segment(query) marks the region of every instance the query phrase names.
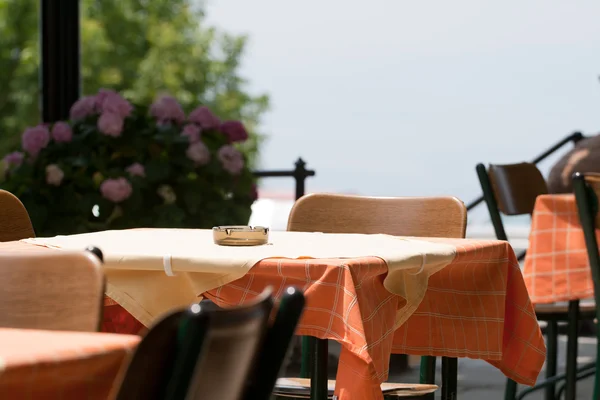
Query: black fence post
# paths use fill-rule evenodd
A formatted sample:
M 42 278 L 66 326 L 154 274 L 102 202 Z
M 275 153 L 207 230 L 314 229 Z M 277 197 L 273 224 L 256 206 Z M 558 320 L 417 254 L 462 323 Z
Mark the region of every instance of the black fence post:
M 296 188 L 295 199 L 297 200 L 305 194 L 305 181 L 308 176 L 311 176 L 306 169 L 306 164 L 302 158 L 298 158 L 295 164 L 296 167 L 294 172 L 294 176 L 296 183 Z
M 41 75 L 41 97 L 42 118 L 44 122 L 52 122 L 68 118 L 71 105 L 80 97 L 80 28 L 79 0 L 40 0 Z
M 292 170 L 283 170 L 261 171 L 254 171 L 253 175 L 260 178 L 277 177 L 291 177 L 295 179 L 295 199 L 297 200 L 305 194 L 305 182 L 307 177 L 316 176 L 315 171 L 313 170 L 306 169 L 306 162 L 299 157 L 295 164 L 295 168 Z

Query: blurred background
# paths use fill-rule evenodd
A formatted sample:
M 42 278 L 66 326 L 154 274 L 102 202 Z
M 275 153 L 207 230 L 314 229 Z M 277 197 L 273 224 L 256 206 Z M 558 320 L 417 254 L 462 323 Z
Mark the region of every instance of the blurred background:
M 150 101 L 160 92 L 168 91 L 184 101 L 198 95 L 222 114 L 239 114 L 263 140 L 256 139 L 255 165 L 262 170 L 289 168 L 300 155 L 318 175 L 307 180 L 307 191 L 347 192 L 368 195 L 401 196 L 450 194 L 469 202 L 481 193 L 473 167 L 478 162 L 515 162 L 530 159 L 573 130 L 595 135 L 599 120 L 600 27 L 597 23 L 600 3 L 590 0 L 569 3 L 557 0 L 482 2 L 474 0 L 440 1 L 345 0 L 286 2 L 271 0 L 147 0 L 141 1 L 81 0 L 81 74 L 83 94 L 94 93 L 101 87 L 112 87 L 135 101 Z M 0 0 L 0 151 L 4 153 L 17 145 L 23 128 L 39 122 L 39 1 Z M 283 228 L 293 196 L 293 179 L 264 179 L 259 187 L 262 200 L 256 203 L 253 222 Z M 470 235 L 489 231 L 485 206 L 470 214 Z M 508 222 L 512 229 L 526 238 L 526 218 Z M 540 165 L 543 172 L 560 156 L 560 152 Z

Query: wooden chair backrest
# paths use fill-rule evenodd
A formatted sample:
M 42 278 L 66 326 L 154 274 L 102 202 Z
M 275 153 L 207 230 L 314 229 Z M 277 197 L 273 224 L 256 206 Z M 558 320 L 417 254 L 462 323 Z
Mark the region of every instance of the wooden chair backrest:
M 0 190 L 0 242 L 12 241 L 35 237 L 35 235 L 31 221 L 28 213 L 24 206 L 18 198 L 8 191 Z
M 113 400 L 161 400 L 198 399 L 241 400 L 245 390 L 247 381 L 256 367 L 257 358 L 268 326 L 268 320 L 273 306 L 272 289 L 267 289 L 247 305 L 223 309 L 214 305 L 207 307 L 205 303 L 174 311 L 157 322 L 148 332 L 141 342 L 113 389 Z
M 310 194 L 299 199 L 294 205 L 290 213 L 288 224 L 288 231 L 295 231 L 337 233 L 385 234 L 402 236 L 464 238 L 466 229 L 467 211 L 463 202 L 456 197 L 370 197 L 334 194 Z
M 537 196 L 548 193 L 547 185 L 541 173 L 535 164 L 527 163 L 517 163 L 519 164 L 495 165 L 490 165 L 488 171 L 490 181 L 497 203 L 499 211 L 507 215 L 517 215 L 532 214 Z
M 594 173 L 585 173 L 585 181 L 590 189 L 595 193 L 597 199 L 600 199 L 600 174 Z M 597 212 L 595 219 L 595 225 L 596 229 L 600 229 L 600 212 Z
M 30 254 L 11 252 L 0 253 L 0 281 L 2 285 L 0 292 L 0 326 L 13 328 L 82 331 L 98 331 L 102 320 L 102 308 L 104 296 L 104 275 L 98 258 L 89 252 L 48 251 Z

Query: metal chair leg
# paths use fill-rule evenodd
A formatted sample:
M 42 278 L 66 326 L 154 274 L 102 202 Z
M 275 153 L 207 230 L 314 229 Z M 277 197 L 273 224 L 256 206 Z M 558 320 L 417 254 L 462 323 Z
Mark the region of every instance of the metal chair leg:
M 436 357 L 432 356 L 422 356 L 420 364 L 420 384 L 435 384 L 436 362 Z M 434 400 L 435 393 L 431 393 L 430 395 L 424 396 L 424 400 Z
M 558 321 L 548 321 L 548 324 L 546 332 L 547 336 L 547 347 L 546 370 L 546 378 L 551 378 L 557 374 L 557 363 L 558 329 Z M 545 400 L 555 400 L 555 393 L 556 386 L 552 384 L 545 388 Z
M 578 345 L 579 308 L 579 300 L 569 301 L 568 314 L 568 338 L 567 345 L 566 380 L 565 400 L 576 400 L 577 361 Z
M 505 388 L 505 400 L 515 400 L 515 399 L 517 395 L 517 383 L 511 379 L 507 379 L 507 382 Z
M 300 378 L 310 378 L 310 370 L 312 349 L 311 348 L 311 338 L 307 336 L 301 336 L 301 367 Z
M 328 396 L 327 373 L 328 349 L 328 341 L 325 339 L 318 339 L 313 337 L 309 337 L 313 351 L 311 351 L 313 358 L 312 357 L 311 391 L 311 400 L 327 400 Z
M 587 369 L 579 369 L 577 376 L 577 380 L 579 380 L 584 379 L 588 377 L 593 376 L 597 373 L 597 368 L 593 368 L 589 369 L 585 368 Z M 566 388 L 566 382 L 560 386 L 558 391 L 557 392 L 556 399 L 561 399 L 562 395 Z M 594 400 L 595 399 L 599 398 L 595 395 L 594 396 Z
M 455 358 L 442 357 L 442 400 L 457 400 L 457 374 L 458 372 L 457 359 Z
M 432 356 L 422 356 L 420 364 L 420 384 L 435 384 L 435 379 L 436 357 Z

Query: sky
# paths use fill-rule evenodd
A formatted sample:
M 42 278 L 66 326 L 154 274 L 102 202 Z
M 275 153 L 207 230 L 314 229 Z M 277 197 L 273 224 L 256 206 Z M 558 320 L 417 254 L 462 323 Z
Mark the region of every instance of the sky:
M 300 155 L 318 175 L 307 182 L 308 191 L 352 192 L 365 195 L 386 196 L 456 195 L 467 202 L 481 193 L 474 168 L 477 163 L 512 163 L 530 159 L 576 129 L 592 135 L 600 131 L 600 2 L 589 0 L 568 1 L 560 0 L 447 1 L 365 0 L 207 0 L 207 22 L 228 32 L 248 35 L 249 41 L 241 70 L 251 92 L 270 94 L 272 108 L 264 117 L 261 128 L 268 138 L 261 151 L 261 168 L 268 169 L 290 168 Z M 261 187 L 276 190 L 293 190 L 293 180 L 265 179 Z M 547 172 L 548 162 L 541 168 Z

